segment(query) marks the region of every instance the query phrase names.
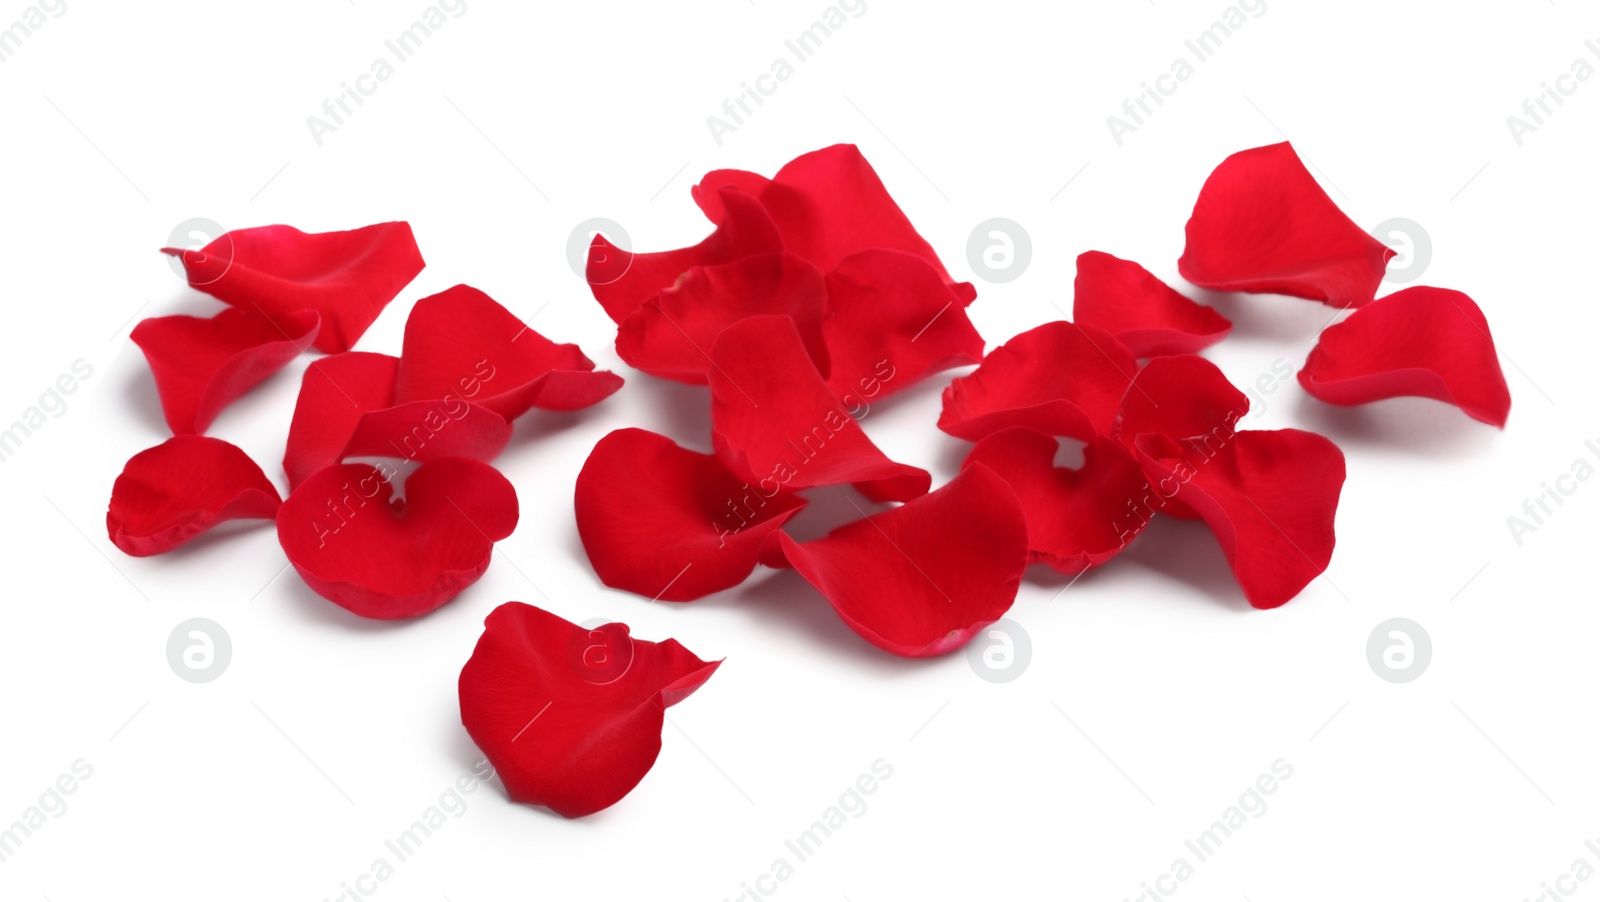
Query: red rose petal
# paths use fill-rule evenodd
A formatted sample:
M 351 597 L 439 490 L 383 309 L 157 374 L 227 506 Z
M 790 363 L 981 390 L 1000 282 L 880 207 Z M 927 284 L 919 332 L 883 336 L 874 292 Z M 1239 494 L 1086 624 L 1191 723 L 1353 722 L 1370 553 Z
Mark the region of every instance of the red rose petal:
M 179 435 L 131 457 L 114 483 L 107 515 L 107 528 L 111 543 L 130 556 L 150 556 L 176 548 L 221 522 L 234 519 L 273 519 L 281 503 L 278 492 L 259 467 L 240 448 L 219 439 L 196 435 Z
M 1240 431 L 1219 448 L 1147 434 L 1136 441 L 1136 454 L 1162 495 L 1171 494 L 1197 512 L 1215 534 L 1249 603 L 1256 608 L 1273 608 L 1288 602 L 1327 567 L 1335 544 L 1334 518 L 1345 475 L 1344 455 L 1331 441 L 1314 433 L 1289 429 L 1273 431 Z
M 1149 494 L 1145 473 L 1126 449 L 1110 438 L 1100 437 L 1085 446 L 1083 467 L 1071 469 L 1053 465 L 1058 446 L 1056 438 L 1027 428 L 1014 427 L 991 434 L 977 443 L 962 465 L 963 471 L 978 464 L 988 468 L 1010 486 L 1024 510 L 1029 538 L 1030 562 L 1041 562 L 1068 576 L 1115 558 L 1149 521 L 1137 510 L 1138 500 Z
M 577 479 L 575 505 L 578 532 L 592 565 L 603 584 L 657 600 L 687 601 L 735 586 L 752 573 L 764 540 L 804 506 L 804 499 L 780 490 L 767 497 L 722 466 L 715 457 L 681 448 L 665 437 L 640 429 L 618 429 L 596 444 Z
M 963 305 L 938 271 L 921 257 L 901 251 L 874 248 L 847 257 L 826 277 L 828 314 L 823 327 L 831 362 L 828 384 L 834 393 L 855 407 L 853 399 L 872 400 L 911 387 L 929 374 L 949 368 L 974 364 L 982 360 L 984 342 L 967 317 Z
M 1009 426 L 1027 426 L 1048 434 L 1072 437 L 1087 442 L 1114 429 L 1120 402 L 1138 369 L 1132 354 L 1111 335 L 1095 327 L 1056 320 L 1022 333 L 988 354 L 976 371 L 954 380 L 944 391 L 939 429 L 972 442 Z
M 1098 327 L 1114 335 L 1137 359 L 1165 354 L 1194 353 L 1223 339 L 1232 328 L 1231 322 L 1211 308 L 1199 305 L 1162 282 L 1140 265 L 1096 250 L 1079 255 L 1074 286 L 1073 321 Z
M 1153 433 L 1176 439 L 1205 436 L 1224 441 L 1233 434 L 1235 425 L 1249 410 L 1249 398 L 1234 386 L 1214 363 L 1204 358 L 1192 355 L 1152 357 L 1140 371 L 1124 395 L 1116 434 L 1129 448 L 1140 434 Z
M 517 495 L 507 479 L 488 464 L 461 458 L 442 458 L 423 463 L 406 479 L 404 501 L 393 500 L 392 473 L 364 464 L 341 464 L 319 470 L 294 490 L 276 514 L 279 542 L 300 576 L 320 595 L 361 616 L 380 619 L 411 617 L 436 609 L 478 580 L 489 565 L 494 543 L 512 534 L 518 519 Z
M 422 461 L 448 457 L 466 457 L 483 461 L 493 460 L 508 443 L 512 433 L 511 426 L 500 414 L 455 395 L 396 404 L 395 386 L 400 360 L 391 356 L 364 352 L 346 352 L 314 361 L 305 371 L 290 428 L 283 464 L 292 489 L 316 472 L 350 457 L 384 457 Z
M 1333 307 L 1357 307 L 1373 300 L 1393 251 L 1351 221 L 1317 183 L 1288 142 L 1235 152 L 1214 170 L 1205 182 L 1186 227 L 1186 245 L 1178 267 L 1184 278 L 1197 285 L 1215 290 L 1275 293 L 1321 301 Z
M 712 399 L 713 442 L 717 455 L 730 470 L 764 491 L 850 483 L 873 500 L 907 500 L 926 493 L 932 478 L 926 471 L 890 460 L 873 443 L 828 388 L 808 354 L 791 318 L 780 316 L 748 317 L 724 330 L 710 348 L 714 367 L 709 376 Z
M 630 637 L 627 625 L 611 622 L 590 630 L 530 605 L 510 601 L 497 607 L 485 620 L 485 630 L 460 674 L 459 691 L 462 724 L 496 771 L 513 802 L 543 805 L 568 818 L 583 817 L 611 806 L 632 790 L 652 767 L 660 750 L 665 708 L 680 702 L 706 681 L 721 663 L 703 661 L 672 639 L 657 643 Z
M 594 365 L 575 344 L 558 344 L 545 338 L 483 292 L 463 284 L 418 301 L 408 317 L 396 385 L 396 402 L 433 401 L 452 396 L 484 406 L 512 421 L 534 407 L 558 411 L 578 410 L 598 402 L 621 387 L 623 380 L 611 371 L 594 371 Z
M 136 326 L 130 336 L 144 354 L 154 377 L 166 421 L 175 434 L 203 433 L 223 408 L 288 363 L 312 343 L 320 327 L 316 310 L 295 310 L 272 320 L 240 308 L 228 308 L 212 318 L 177 315 L 145 319 Z
M 725 210 L 721 195 L 722 188 L 730 188 L 753 198 L 758 198 L 761 192 L 770 183 L 770 179 L 756 173 L 733 169 L 725 169 L 708 172 L 698 184 L 691 188 L 691 194 L 695 202 L 712 223 L 721 223 Z
M 694 246 L 663 252 L 634 254 L 618 248 L 602 235 L 597 235 L 591 245 L 586 274 L 592 294 L 612 319 L 620 323 L 657 293 L 674 285 L 682 274 L 695 267 L 728 263 L 753 254 L 777 253 L 784 250 L 783 240 L 758 200 L 730 187 L 721 199 L 725 212 L 712 234 Z
M 730 263 L 691 269 L 673 286 L 663 290 L 619 323 L 616 344 L 618 355 L 629 364 L 655 376 L 693 384 L 704 384 L 711 365 L 708 350 L 723 328 L 745 317 L 764 314 L 786 315 L 793 319 L 813 360 L 826 372 L 829 359 L 823 336 L 823 316 L 829 293 L 821 274 L 802 259 L 790 254 L 751 255 Z
M 901 250 L 924 258 L 953 290 L 963 307 L 977 295 L 971 284 L 954 282 L 931 246 L 917 231 L 887 191 L 874 169 L 854 145 L 840 144 L 802 155 L 785 165 L 761 192 L 760 201 L 781 233 L 785 248 L 807 259 L 822 272 L 832 271 L 850 255 L 874 248 Z
M 322 324 L 314 346 L 328 354 L 348 350 L 396 295 L 419 274 L 425 265 L 408 222 L 388 222 L 348 231 L 307 233 L 283 224 L 229 231 L 199 250 L 161 249 L 182 261 L 191 286 L 233 306 L 276 319 L 305 308 L 318 311 Z
M 1451 403 L 1476 419 L 1503 429 L 1512 402 L 1486 318 L 1473 300 L 1462 292 L 1418 285 L 1384 297 L 1324 331 L 1297 378 L 1310 394 L 1330 404 L 1353 405 L 1399 396 L 1419 396 Z
M 983 466 L 972 466 L 938 490 L 887 511 L 836 529 L 821 540 L 800 544 L 781 531 L 777 538 L 790 564 L 827 598 L 844 621 L 872 644 L 903 657 L 924 657 L 946 653 L 961 646 L 1011 608 L 1029 557 L 1028 531 L 1022 506 L 1003 480 Z

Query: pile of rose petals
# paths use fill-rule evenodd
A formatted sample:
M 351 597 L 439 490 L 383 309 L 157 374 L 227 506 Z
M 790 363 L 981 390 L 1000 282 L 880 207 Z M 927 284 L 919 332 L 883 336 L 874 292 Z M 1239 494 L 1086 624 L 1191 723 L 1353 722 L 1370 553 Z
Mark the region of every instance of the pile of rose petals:
M 841 144 L 801 156 L 770 177 L 729 169 L 709 173 L 691 192 L 713 228 L 705 240 L 685 249 L 633 254 L 597 237 L 588 273 L 593 295 L 618 325 L 617 353 L 645 373 L 709 387 L 712 455 L 638 429 L 617 430 L 597 443 L 577 481 L 575 505 L 579 535 L 602 582 L 655 600 L 688 601 L 739 585 L 759 566 L 794 569 L 866 640 L 896 654 L 920 658 L 958 648 L 1010 608 L 1026 565 L 1037 562 L 1072 576 L 1119 555 L 1157 514 L 1203 521 L 1215 535 L 1250 605 L 1267 609 L 1287 603 L 1328 567 L 1346 463 L 1331 440 L 1302 430 L 1236 430 L 1249 402 L 1200 351 L 1228 336 L 1233 324 L 1132 262 L 1095 250 L 1078 256 L 1073 321 L 1046 322 L 988 351 L 965 313 L 976 292 L 952 279 L 855 147 Z M 1323 332 L 1298 378 L 1307 391 L 1330 404 L 1357 404 L 1406 394 L 1441 399 L 1490 424 L 1503 425 L 1510 401 L 1486 321 L 1472 300 L 1460 292 L 1418 287 L 1374 300 L 1393 252 L 1344 216 L 1286 143 L 1235 153 L 1210 175 L 1195 205 L 1179 270 L 1190 281 L 1208 289 L 1292 295 L 1358 311 Z M 872 400 L 906 389 L 939 370 L 979 363 L 945 387 L 939 429 L 974 444 L 955 480 L 936 489 L 928 472 L 886 457 L 857 422 Z M 893 507 L 802 544 L 785 531 L 810 489 L 843 484 Z M 1084 443 L 1080 467 L 1057 465 L 1062 439 Z
M 770 177 L 732 169 L 710 172 L 690 192 L 712 228 L 695 246 L 634 254 L 596 236 L 586 272 L 593 296 L 617 326 L 617 355 L 644 373 L 705 388 L 712 416 L 707 455 L 640 428 L 616 429 L 596 443 L 574 485 L 577 533 L 602 583 L 654 600 L 686 602 L 741 585 L 759 567 L 794 570 L 866 641 L 896 655 L 925 658 L 958 649 L 1010 610 L 1030 563 L 1073 576 L 1112 560 L 1158 515 L 1201 521 L 1213 532 L 1249 603 L 1264 609 L 1286 604 L 1329 566 L 1346 461 L 1331 440 L 1302 430 L 1238 430 L 1249 401 L 1200 351 L 1228 336 L 1233 324 L 1130 261 L 1093 250 L 1078 257 L 1073 322 L 1046 322 L 989 350 L 966 314 L 975 288 L 954 280 L 854 145 L 838 145 L 798 157 Z M 512 421 L 533 408 L 570 411 L 597 403 L 622 385 L 576 349 L 544 338 L 488 296 L 464 285 L 415 302 L 398 357 L 350 348 L 424 264 L 405 223 L 389 223 L 346 232 L 310 235 L 282 225 L 230 232 L 199 251 L 178 251 L 192 285 L 229 305 L 215 316 L 150 318 L 132 333 L 150 363 L 173 439 L 133 456 L 114 486 L 106 523 L 113 543 L 130 555 L 158 555 L 230 519 L 274 519 L 287 558 L 316 593 L 366 618 L 413 617 L 439 607 L 477 580 L 520 516 L 515 489 L 489 462 L 508 444 Z M 1304 297 L 1355 311 L 1321 333 L 1298 379 L 1313 397 L 1342 406 L 1407 395 L 1438 399 L 1503 428 L 1511 401 L 1485 317 L 1465 293 L 1418 286 L 1375 299 L 1392 252 L 1347 219 L 1285 143 L 1231 155 L 1207 179 L 1188 224 L 1179 273 L 1202 288 Z M 717 668 L 676 643 L 634 640 L 623 623 L 578 624 L 512 601 L 495 608 L 459 680 L 462 723 L 502 777 L 511 798 L 576 818 L 611 806 L 638 785 L 658 757 L 665 709 L 695 691 Z M 886 456 L 858 422 L 874 404 L 946 369 L 977 366 L 945 385 L 937 429 L 973 444 L 955 479 L 934 488 L 931 473 Z M 306 367 L 283 458 L 288 497 L 237 447 L 203 434 L 224 407 L 311 347 L 327 353 Z M 813 489 L 845 485 L 886 509 L 802 543 L 786 531 Z M 1082 444 L 1082 465 L 1060 466 L 1063 439 Z
M 535 407 L 570 411 L 596 403 L 622 386 L 621 377 L 600 370 L 574 346 L 557 344 L 541 336 L 488 296 L 463 284 L 416 302 L 407 321 L 401 356 L 350 350 L 384 308 L 424 267 L 409 225 L 397 221 L 344 232 L 310 234 L 281 225 L 230 231 L 199 250 L 164 249 L 181 260 L 191 285 L 228 305 L 213 317 L 171 316 L 144 319 L 131 335 L 148 359 L 172 438 L 131 458 L 113 486 L 106 524 L 113 544 L 132 556 L 168 552 L 229 519 L 274 520 L 281 546 L 300 576 L 316 593 L 364 617 L 391 619 L 419 615 L 443 605 L 480 577 L 489 564 L 493 543 L 511 534 L 520 515 L 514 487 L 488 463 L 507 445 L 513 420 Z M 224 408 L 311 347 L 327 353 L 306 367 L 282 462 L 290 491 L 284 499 L 259 466 L 235 445 L 203 434 Z M 394 483 L 404 475 L 403 499 Z

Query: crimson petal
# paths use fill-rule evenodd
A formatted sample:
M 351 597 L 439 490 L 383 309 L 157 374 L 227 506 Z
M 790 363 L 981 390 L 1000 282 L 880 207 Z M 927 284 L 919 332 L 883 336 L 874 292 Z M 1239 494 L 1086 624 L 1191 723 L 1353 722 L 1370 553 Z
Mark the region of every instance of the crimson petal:
M 952 382 L 944 391 L 939 429 L 972 442 L 1009 426 L 1028 426 L 1045 433 L 1072 437 L 1086 442 L 1113 431 L 1121 400 L 1138 368 L 1133 355 L 1112 336 L 1098 327 L 1055 321 L 1024 332 L 989 353 L 975 371 Z
M 714 367 L 709 376 L 712 399 L 713 444 L 718 456 L 731 471 L 765 491 L 850 483 L 873 500 L 907 500 L 926 493 L 932 479 L 928 471 L 892 461 L 878 449 L 827 386 L 806 351 L 792 318 L 781 316 L 752 316 L 726 328 L 710 348 Z
M 1139 500 L 1150 494 L 1143 470 L 1126 449 L 1110 438 L 1100 437 L 1085 446 L 1083 467 L 1071 469 L 1053 465 L 1058 446 L 1056 438 L 1022 426 L 997 431 L 978 442 L 961 466 L 963 470 L 980 465 L 990 469 L 1010 486 L 1024 510 L 1029 538 L 1030 562 L 1041 562 L 1062 573 L 1072 575 L 1112 559 L 1149 523 L 1138 507 Z
M 238 519 L 272 519 L 279 508 L 281 496 L 256 463 L 237 447 L 219 439 L 196 435 L 179 435 L 131 457 L 114 483 L 107 514 L 107 528 L 111 543 L 130 556 L 149 556 L 174 549 L 223 521 Z
M 351 457 L 383 457 L 423 461 L 446 457 L 465 457 L 490 461 L 510 442 L 512 426 L 498 413 L 453 394 L 434 399 L 396 404 L 395 387 L 400 360 L 391 356 L 365 352 L 344 352 L 314 361 L 305 371 L 290 428 L 283 464 L 292 489 L 320 470 Z
M 826 277 L 828 312 L 823 328 L 831 363 L 829 387 L 848 403 L 888 395 L 910 387 L 932 372 L 980 362 L 985 342 L 972 325 L 961 302 L 938 271 L 923 258 L 900 250 L 872 249 L 848 256 Z
M 1122 399 L 1117 435 L 1129 448 L 1140 434 L 1153 433 L 1176 439 L 1204 436 L 1224 441 L 1233 434 L 1235 425 L 1249 411 L 1249 399 L 1230 382 L 1217 366 L 1207 359 L 1193 355 L 1176 355 L 1151 358 L 1137 375 Z
M 1231 322 L 1211 308 L 1200 305 L 1169 287 L 1139 264 L 1096 250 L 1079 255 L 1074 286 L 1073 320 L 1079 323 L 1097 326 L 1114 335 L 1137 358 L 1167 354 L 1195 353 L 1223 339 L 1232 328 Z
M 212 318 L 177 315 L 145 319 L 136 326 L 130 336 L 144 354 L 154 377 L 166 421 L 175 434 L 203 433 L 223 408 L 287 364 L 312 343 L 319 330 L 319 317 L 315 310 L 295 310 L 272 320 L 240 308 L 228 308 Z
M 725 207 L 721 197 L 722 188 L 731 188 L 749 197 L 758 197 L 771 180 L 757 173 L 733 169 L 724 169 L 708 172 L 698 184 L 691 188 L 691 194 L 695 202 L 710 221 L 719 225 L 725 214 Z
M 805 500 L 782 490 L 764 494 L 727 470 L 715 457 L 681 448 L 665 437 L 641 429 L 621 429 L 608 434 L 595 446 L 577 478 L 575 494 L 577 529 L 592 565 L 604 584 L 657 600 L 687 601 L 735 586 L 750 575 L 766 538 L 803 507 Z
M 590 629 L 518 601 L 499 605 L 485 620 L 485 630 L 461 672 L 458 685 L 462 724 L 496 771 L 512 801 L 546 806 L 566 818 L 582 817 L 610 807 L 631 791 L 652 767 L 660 751 L 665 709 L 683 700 L 705 682 L 721 663 L 702 661 L 672 638 L 659 643 L 631 638 L 626 624 L 612 622 Z
M 1354 405 L 1397 396 L 1419 396 L 1451 403 L 1476 419 L 1503 429 L 1512 402 L 1486 318 L 1473 300 L 1462 292 L 1418 285 L 1384 297 L 1324 331 L 1297 378 L 1311 395 L 1331 404 Z
M 1186 246 L 1178 265 L 1182 276 L 1196 285 L 1216 290 L 1275 293 L 1316 300 L 1334 307 L 1355 307 L 1371 302 L 1394 252 L 1351 221 L 1317 183 L 1288 142 L 1236 152 L 1215 169 L 1204 184 L 1186 227 Z
M 1315 433 L 1289 429 L 1273 431 L 1240 431 L 1219 447 L 1153 435 L 1141 436 L 1135 443 L 1139 461 L 1164 495 L 1169 493 L 1198 513 L 1215 534 L 1249 603 L 1256 608 L 1273 608 L 1288 602 L 1327 567 L 1335 544 L 1335 514 L 1346 471 L 1343 454 L 1334 443 Z
M 508 480 L 488 464 L 462 458 L 442 458 L 422 463 L 405 482 L 405 500 L 392 499 L 394 471 L 361 464 L 342 464 L 321 469 L 293 490 L 276 514 L 279 541 L 295 569 L 315 592 L 360 616 L 387 620 L 415 616 L 437 609 L 480 578 L 490 563 L 494 543 L 512 534 L 518 519 L 517 495 Z
M 760 201 L 781 234 L 786 249 L 807 259 L 822 272 L 829 272 L 854 253 L 873 248 L 901 250 L 921 257 L 934 268 L 964 306 L 977 296 L 972 284 L 954 282 L 931 246 L 918 232 L 887 191 L 876 172 L 854 144 L 838 144 L 802 155 L 785 165 L 761 191 Z M 722 196 L 725 204 L 728 188 Z
M 974 465 L 940 489 L 885 512 L 841 526 L 822 539 L 802 544 L 780 531 L 781 551 L 795 570 L 822 593 L 846 623 L 869 642 L 895 654 L 910 657 L 934 656 L 960 647 L 1011 608 L 1029 557 L 1029 536 L 1022 506 L 1002 479 L 981 465 Z
M 276 319 L 298 310 L 313 309 L 321 315 L 321 327 L 314 346 L 330 354 L 350 349 L 390 301 L 425 267 L 408 222 L 388 222 L 348 231 L 307 233 L 283 224 L 229 231 L 199 250 L 161 249 L 182 261 L 191 286 L 233 306 Z
M 620 389 L 623 379 L 610 371 L 594 371 L 594 364 L 575 344 L 558 344 L 540 335 L 488 295 L 464 284 L 417 301 L 407 320 L 396 384 L 396 402 L 431 401 L 454 397 L 482 405 L 511 421 L 533 408 L 570 412 L 594 404 Z
M 778 253 L 784 250 L 783 240 L 758 200 L 729 187 L 722 194 L 720 202 L 725 211 L 712 234 L 694 246 L 662 252 L 636 254 L 619 248 L 602 235 L 596 235 L 591 245 L 586 270 L 586 277 L 592 294 L 613 321 L 620 323 L 658 292 L 674 285 L 682 274 L 695 267 L 727 263 L 752 254 Z
M 693 384 L 705 384 L 711 364 L 707 351 L 723 328 L 748 316 L 765 314 L 786 315 L 794 320 L 808 351 L 820 370 L 828 371 L 829 358 L 823 335 L 823 316 L 829 293 L 821 274 L 802 259 L 790 254 L 755 254 L 730 263 L 691 269 L 671 287 L 664 289 L 619 323 L 616 344 L 618 355 L 629 364 L 655 376 Z

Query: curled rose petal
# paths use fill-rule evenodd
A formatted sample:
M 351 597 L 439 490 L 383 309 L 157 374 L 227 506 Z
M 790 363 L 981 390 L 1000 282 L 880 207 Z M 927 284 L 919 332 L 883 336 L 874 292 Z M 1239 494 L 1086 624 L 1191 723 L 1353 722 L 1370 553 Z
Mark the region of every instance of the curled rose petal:
M 602 235 L 596 235 L 590 247 L 586 276 L 592 294 L 614 321 L 620 323 L 660 291 L 672 287 L 683 273 L 695 267 L 728 263 L 753 254 L 779 253 L 784 250 L 783 240 L 758 200 L 731 187 L 721 193 L 720 202 L 724 211 L 713 233 L 694 246 L 656 253 L 631 253 L 616 246 Z
M 174 434 L 203 433 L 223 408 L 287 364 L 312 343 L 320 326 L 316 310 L 295 310 L 273 320 L 239 308 L 228 308 L 212 318 L 178 315 L 143 319 L 129 336 L 140 348 L 151 367 L 166 420 Z
M 1114 335 L 1137 358 L 1167 354 L 1195 353 L 1223 339 L 1232 328 L 1231 322 L 1211 308 L 1199 305 L 1162 282 L 1140 265 L 1096 250 L 1079 255 L 1074 286 L 1073 320 L 1079 323 L 1096 326 Z
M 900 250 L 923 258 L 951 288 L 963 307 L 977 295 L 971 284 L 954 282 L 931 246 L 917 231 L 887 191 L 874 169 L 854 145 L 838 144 L 802 155 L 785 165 L 760 192 L 760 202 L 781 234 L 786 249 L 807 259 L 822 272 L 831 271 L 856 252 L 876 248 Z M 723 184 L 731 182 L 747 189 L 754 181 L 723 177 Z M 722 195 L 725 204 L 729 188 Z
M 1083 467 L 1072 469 L 1054 465 L 1058 439 L 1022 426 L 997 431 L 977 443 L 962 465 L 963 470 L 981 464 L 1010 485 L 1026 517 L 1031 562 L 1041 562 L 1062 573 L 1072 575 L 1115 558 L 1150 520 L 1136 513 L 1138 500 L 1148 494 L 1148 483 L 1141 467 L 1122 445 L 1102 436 L 1085 446 Z
M 421 461 L 447 457 L 466 457 L 483 461 L 493 460 L 508 443 L 512 433 L 511 425 L 496 412 L 462 398 L 458 392 L 433 399 L 396 404 L 395 386 L 400 360 L 387 355 L 363 352 L 344 352 L 314 361 L 305 371 L 290 428 L 283 465 L 293 489 L 319 470 L 352 457 L 383 457 Z
M 1453 404 L 1475 419 L 1503 429 L 1512 402 L 1486 318 L 1473 300 L 1462 292 L 1419 285 L 1390 294 L 1323 331 L 1297 378 L 1311 395 L 1331 404 L 1354 405 L 1397 396 L 1420 396 Z
M 1012 605 L 1029 558 L 1029 536 L 1022 506 L 1002 479 L 981 465 L 974 465 L 940 489 L 895 508 L 842 526 L 820 540 L 800 544 L 781 531 L 777 536 L 788 563 L 825 596 L 843 620 L 867 641 L 895 654 L 910 657 L 936 656 L 961 647 L 982 629 L 1001 617 Z
M 691 194 L 695 202 L 710 221 L 716 224 L 722 221 L 725 209 L 721 197 L 722 188 L 731 188 L 745 195 L 758 198 L 760 194 L 771 181 L 763 175 L 742 170 L 724 169 L 711 171 L 704 176 L 699 183 L 691 188 Z
M 1056 321 L 1025 331 L 989 353 L 975 371 L 952 382 L 944 391 L 939 428 L 952 435 L 972 441 L 1009 426 L 1027 426 L 1048 434 L 1068 436 L 1087 442 L 1099 435 L 1110 434 L 1115 425 L 1120 403 L 1138 368 L 1132 354 L 1113 337 L 1097 327 Z
M 764 541 L 805 505 L 804 499 L 778 489 L 766 494 L 728 471 L 716 458 L 679 447 L 668 438 L 640 429 L 620 429 L 609 434 L 596 445 L 578 476 L 575 493 L 576 526 L 588 556 L 603 584 L 657 600 L 687 601 L 735 586 L 752 573 Z
M 1172 439 L 1147 433 L 1136 441 L 1136 455 L 1162 495 L 1171 495 L 1194 510 L 1214 532 L 1249 603 L 1256 608 L 1275 608 L 1287 602 L 1327 568 L 1335 543 L 1334 518 L 1346 471 L 1343 454 L 1331 441 L 1314 433 L 1289 429 L 1273 431 L 1239 431 L 1221 445 Z
M 1129 447 L 1140 434 L 1153 433 L 1176 439 L 1200 436 L 1210 436 L 1223 440 L 1232 435 L 1236 424 L 1249 411 L 1249 399 L 1230 382 L 1217 366 L 1207 359 L 1193 355 L 1174 355 L 1151 358 L 1138 374 L 1123 397 L 1116 435 Z
M 388 222 L 347 231 L 307 233 L 283 224 L 229 231 L 198 250 L 161 249 L 181 260 L 191 286 L 233 306 L 275 319 L 300 310 L 313 309 L 321 316 L 321 326 L 314 345 L 328 354 L 348 350 L 396 295 L 419 274 L 425 265 L 408 222 Z
M 926 493 L 932 479 L 928 471 L 892 461 L 877 448 L 825 383 L 808 355 L 792 319 L 781 316 L 752 316 L 726 328 L 709 349 L 714 366 L 708 377 L 712 398 L 713 444 L 718 457 L 733 472 L 764 491 L 850 483 L 873 500 L 907 500 Z
M 966 315 L 965 309 L 940 273 L 922 257 L 898 250 L 872 249 L 848 256 L 826 277 L 828 312 L 823 328 L 831 363 L 828 383 L 833 392 L 852 406 L 908 388 L 933 372 L 980 362 L 985 344 Z
M 272 519 L 279 508 L 281 496 L 259 467 L 240 448 L 219 439 L 195 435 L 179 435 L 131 457 L 114 483 L 107 515 L 107 528 L 111 543 L 130 556 L 149 556 L 174 549 L 222 522 L 235 519 Z
M 420 464 L 405 482 L 404 501 L 393 498 L 395 471 L 362 464 L 339 464 L 319 470 L 293 490 L 276 514 L 279 542 L 298 573 L 317 594 L 361 616 L 379 619 L 407 618 L 435 610 L 479 579 L 488 567 L 494 543 L 510 535 L 519 519 L 516 493 L 504 476 L 487 464 L 463 458 L 442 458 Z
M 765 314 L 786 315 L 793 319 L 808 352 L 820 370 L 827 371 L 830 360 L 823 336 L 823 313 L 829 295 L 821 274 L 802 259 L 790 254 L 749 255 L 731 263 L 689 269 L 673 286 L 663 290 L 619 323 L 616 344 L 618 355 L 629 364 L 655 376 L 693 384 L 704 384 L 711 365 L 707 351 L 723 328 L 748 316 Z
M 395 389 L 397 403 L 456 397 L 485 407 L 512 421 L 534 407 L 568 412 L 590 406 L 615 392 L 622 384 L 622 378 L 608 371 L 594 371 L 594 365 L 575 344 L 556 344 L 538 333 L 485 293 L 463 284 L 418 301 L 407 320 Z
M 485 630 L 461 672 L 458 685 L 462 725 L 492 765 L 513 801 L 544 806 L 567 818 L 582 817 L 607 808 L 626 796 L 654 765 L 660 749 L 665 709 L 682 701 L 702 685 L 721 663 L 701 660 L 675 640 L 655 642 L 632 638 L 626 624 L 609 622 L 594 628 L 576 625 L 543 610 L 517 601 L 499 605 L 485 620 Z
M 1235 152 L 1214 170 L 1204 184 L 1186 227 L 1186 246 L 1178 265 L 1183 277 L 1196 285 L 1216 290 L 1284 294 L 1323 302 L 1334 307 L 1357 307 L 1373 300 L 1393 251 L 1351 221 L 1317 183 L 1288 142 Z

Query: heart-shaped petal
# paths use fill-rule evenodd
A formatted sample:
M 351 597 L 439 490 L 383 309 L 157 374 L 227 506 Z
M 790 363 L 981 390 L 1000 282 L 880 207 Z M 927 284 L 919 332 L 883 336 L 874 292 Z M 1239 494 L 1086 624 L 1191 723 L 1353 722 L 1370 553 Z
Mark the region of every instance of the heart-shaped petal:
M 316 593 L 363 617 L 391 619 L 420 615 L 441 606 L 480 578 L 489 565 L 494 543 L 512 534 L 518 519 L 517 495 L 509 482 L 490 465 L 463 458 L 441 458 L 421 464 L 404 483 L 405 500 L 394 499 L 395 471 L 362 464 L 342 464 L 321 469 L 296 488 L 276 514 L 279 542 L 298 573 Z
M 181 435 L 132 456 L 114 483 L 106 519 L 110 541 L 129 556 L 147 556 L 162 553 L 184 544 L 219 523 L 234 519 L 272 519 L 280 507 L 280 495 L 257 464 L 236 446 L 219 439 L 195 435 Z

